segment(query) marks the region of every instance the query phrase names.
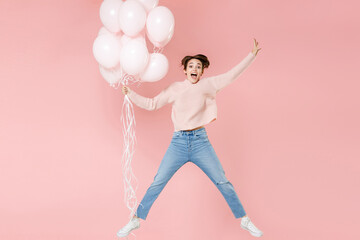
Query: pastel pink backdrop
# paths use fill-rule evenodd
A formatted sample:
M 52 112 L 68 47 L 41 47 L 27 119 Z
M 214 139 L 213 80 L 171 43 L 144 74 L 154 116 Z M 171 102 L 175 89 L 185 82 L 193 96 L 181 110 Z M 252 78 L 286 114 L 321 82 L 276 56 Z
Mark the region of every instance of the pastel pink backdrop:
M 165 79 L 155 83 L 145 83 L 135 90 L 146 96 L 153 96 L 174 81 L 182 81 L 184 77 L 179 62 L 184 55 L 202 53 L 209 57 L 211 64 L 204 76 L 210 76 L 227 71 L 245 57 L 251 49 L 254 36 L 262 48 L 256 60 L 238 80 L 218 95 L 218 120 L 207 127 L 210 139 L 224 167 L 227 176 L 234 186 L 248 214 L 264 233 L 263 239 L 360 239 L 360 233 L 354 229 L 360 225 L 359 169 L 360 123 L 359 72 L 359 3 L 355 1 L 254 1 L 160 0 L 160 4 L 168 7 L 174 13 L 176 24 L 174 37 L 164 51 L 170 62 L 170 69 Z M 124 203 L 121 169 L 122 138 L 120 116 L 123 97 L 120 91 L 112 88 L 101 78 L 97 64 L 92 54 L 92 44 L 101 25 L 99 17 L 100 0 L 58 1 L 0 1 L 0 83 L 0 238 L 8 240 L 97 239 L 116 239 L 116 231 L 127 222 L 129 212 Z M 205 239 L 209 240 L 252 239 L 250 235 L 240 228 L 240 222 L 234 218 L 224 199 L 208 178 L 195 165 L 187 164 L 175 174 L 153 206 L 147 219 L 135 233 L 138 239 Z M 170 117 L 170 105 L 155 112 L 135 108 L 137 143 L 132 167 L 139 180 L 137 195 L 140 201 L 151 182 L 170 141 L 173 129 Z

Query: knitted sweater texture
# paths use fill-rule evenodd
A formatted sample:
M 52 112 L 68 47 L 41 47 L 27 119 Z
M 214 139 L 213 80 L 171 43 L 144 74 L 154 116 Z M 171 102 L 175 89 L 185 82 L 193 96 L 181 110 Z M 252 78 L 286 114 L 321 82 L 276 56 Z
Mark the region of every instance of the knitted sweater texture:
M 138 106 L 147 110 L 156 110 L 171 102 L 172 105 L 172 112 L 171 116 L 174 126 L 174 131 L 184 130 L 188 130 L 203 126 L 217 119 L 217 109 L 215 97 L 218 92 L 238 78 L 241 74 L 255 59 L 255 56 L 251 51 L 243 60 L 230 70 L 228 72 L 215 76 L 203 78 L 194 84 L 187 79 L 173 83 L 153 98 L 147 98 L 142 96 L 131 90 L 128 95 L 132 102 Z

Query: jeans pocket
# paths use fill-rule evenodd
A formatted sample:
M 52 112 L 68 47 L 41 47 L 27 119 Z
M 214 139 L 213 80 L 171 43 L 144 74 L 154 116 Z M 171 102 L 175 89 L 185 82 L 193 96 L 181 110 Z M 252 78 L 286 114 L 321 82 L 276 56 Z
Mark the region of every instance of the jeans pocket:
M 197 136 L 196 134 L 196 139 L 204 143 L 207 143 L 208 142 L 208 138 L 207 134 L 198 134 Z
M 173 138 L 179 137 L 181 133 L 178 132 L 174 132 L 173 134 Z

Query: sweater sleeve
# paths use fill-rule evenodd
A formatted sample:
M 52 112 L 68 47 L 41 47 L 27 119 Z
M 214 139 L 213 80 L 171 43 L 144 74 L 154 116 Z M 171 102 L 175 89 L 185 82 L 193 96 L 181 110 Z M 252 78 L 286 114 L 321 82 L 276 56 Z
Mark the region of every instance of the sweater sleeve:
M 241 74 L 255 59 L 255 56 L 251 51 L 243 60 L 230 70 L 228 72 L 212 77 L 209 78 L 209 82 L 212 87 L 216 89 L 216 93 L 222 89 L 231 83 L 238 78 Z
M 138 94 L 132 90 L 128 93 L 128 95 L 131 101 L 139 107 L 150 111 L 156 110 L 162 107 L 168 103 L 170 103 L 170 98 L 171 94 L 170 85 L 169 87 L 160 92 L 158 95 L 153 98 L 147 98 L 142 96 Z

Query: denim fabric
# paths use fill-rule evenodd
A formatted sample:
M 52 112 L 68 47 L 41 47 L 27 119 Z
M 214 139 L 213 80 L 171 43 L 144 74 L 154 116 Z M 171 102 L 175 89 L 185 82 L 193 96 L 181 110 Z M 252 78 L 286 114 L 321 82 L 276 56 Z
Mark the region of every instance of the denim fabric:
M 208 138 L 205 128 L 201 128 L 193 131 L 178 131 L 173 133 L 173 137 L 169 147 L 162 160 L 157 173 L 152 184 L 150 185 L 137 209 L 136 216 L 145 220 L 151 207 L 167 183 L 179 168 L 183 166 L 186 162 L 191 162 L 198 166 L 210 179 L 220 191 L 234 214 L 235 218 L 239 218 L 246 215 L 245 211 L 232 185 L 226 177 L 222 166 Z

